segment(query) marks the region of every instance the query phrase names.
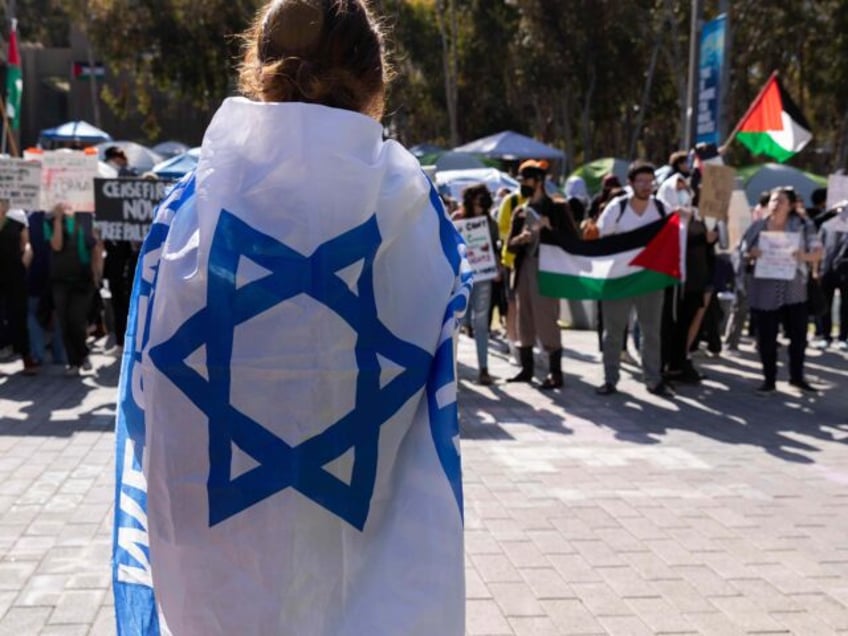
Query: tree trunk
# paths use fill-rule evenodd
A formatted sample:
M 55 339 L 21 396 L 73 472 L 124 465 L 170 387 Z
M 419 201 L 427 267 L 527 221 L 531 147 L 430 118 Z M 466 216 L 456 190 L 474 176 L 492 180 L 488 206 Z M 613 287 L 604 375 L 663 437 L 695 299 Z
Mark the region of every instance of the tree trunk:
M 457 50 L 457 43 L 458 25 L 455 0 L 447 0 L 448 4 L 447 10 L 448 14 L 446 21 L 445 10 L 445 0 L 437 0 L 436 7 L 436 16 L 442 42 L 443 66 L 444 71 L 446 104 L 448 112 L 450 135 L 450 144 L 452 148 L 459 145 L 457 102 L 458 102 L 457 79 L 458 75 Z
M 597 79 L 597 75 L 594 63 L 590 63 L 589 68 L 589 82 L 586 93 L 581 114 L 581 122 L 583 149 L 583 162 L 586 163 L 592 160 L 592 147 L 591 124 L 590 119 L 593 96 L 596 87 Z
M 680 124 L 678 140 L 678 147 L 682 147 L 687 123 L 687 103 L 688 99 L 686 82 L 687 72 L 683 63 L 685 59 L 680 50 L 680 46 L 678 26 L 674 16 L 674 9 L 672 0 L 665 0 L 665 10 L 671 34 L 671 49 L 663 47 L 672 75 L 676 80 L 680 113 Z
M 637 145 L 645 119 L 645 112 L 647 109 L 659 51 L 661 44 L 661 29 L 657 34 L 649 65 L 644 89 L 639 111 L 637 115 L 637 120 L 633 130 L 629 148 L 628 159 L 636 157 Z
M 561 101 L 563 128 L 566 150 L 565 166 L 564 169 L 566 173 L 571 172 L 576 165 L 574 134 L 571 121 L 571 98 L 570 93 L 566 90 Z

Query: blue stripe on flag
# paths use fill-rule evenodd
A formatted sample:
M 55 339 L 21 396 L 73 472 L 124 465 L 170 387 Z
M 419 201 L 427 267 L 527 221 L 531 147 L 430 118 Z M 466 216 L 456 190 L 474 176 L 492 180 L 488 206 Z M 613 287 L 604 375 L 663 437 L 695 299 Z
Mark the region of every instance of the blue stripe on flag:
M 151 259 L 159 262 L 156 253 L 163 245 L 168 233 L 168 224 L 155 221 L 142 246 L 135 275 L 128 317 L 118 396 L 118 410 L 116 422 L 116 485 L 114 515 L 112 564 L 117 632 L 118 636 L 159 636 L 160 629 L 156 602 L 152 584 L 147 516 L 147 485 L 142 470 L 145 433 L 144 411 L 137 399 L 142 389 L 140 375 L 141 353 L 149 337 L 149 324 L 157 268 L 146 269 Z M 195 179 L 190 174 L 176 185 L 159 207 L 154 218 L 159 218 L 162 211 L 177 212 L 184 204 L 192 204 L 195 191 Z
M 459 444 L 458 408 L 455 393 L 455 367 L 453 338 L 459 319 L 466 310 L 473 280 L 472 274 L 464 260 L 465 246 L 463 240 L 446 213 L 437 191 L 431 184 L 430 202 L 438 218 L 440 240 L 443 252 L 449 263 L 458 282 L 444 316 L 442 336 L 433 361 L 426 389 L 430 419 L 431 433 L 440 462 L 452 489 L 460 512 L 463 516 L 463 501 L 461 463 Z M 449 395 L 443 394 L 446 389 Z

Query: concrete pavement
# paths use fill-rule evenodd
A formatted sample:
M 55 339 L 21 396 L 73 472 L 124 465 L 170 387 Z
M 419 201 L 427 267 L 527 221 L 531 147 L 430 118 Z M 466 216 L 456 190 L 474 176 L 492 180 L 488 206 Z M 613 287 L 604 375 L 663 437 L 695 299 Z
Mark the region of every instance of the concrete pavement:
M 759 365 L 749 343 L 738 356 L 697 359 L 709 377 L 700 387 L 682 387 L 672 401 L 651 396 L 632 375 L 638 368 L 626 365 L 618 396 L 598 397 L 592 389 L 603 379 L 594 333 L 564 331 L 566 387 L 549 394 L 527 385 L 477 386 L 473 341 L 463 336 L 459 346 L 460 397 L 466 509 L 468 634 L 848 634 L 848 354 L 809 351 L 808 378 L 825 390 L 818 396 L 803 396 L 780 381 L 778 394 L 764 399 L 752 393 L 759 380 Z M 98 352 L 91 357 L 98 375 L 76 380 L 50 374 L 28 379 L 19 374 L 20 363 L 0 363 L 0 634 L 114 634 L 108 565 L 113 491 L 113 424 L 118 360 Z M 490 371 L 501 379 L 516 372 L 502 353 L 492 351 Z

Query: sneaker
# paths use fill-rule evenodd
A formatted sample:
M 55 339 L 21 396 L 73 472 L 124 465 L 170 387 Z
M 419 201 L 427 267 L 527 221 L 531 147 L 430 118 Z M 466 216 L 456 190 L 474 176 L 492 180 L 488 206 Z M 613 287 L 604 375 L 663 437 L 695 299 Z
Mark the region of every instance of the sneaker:
M 755 390 L 756 394 L 760 396 L 766 396 L 774 394 L 776 392 L 776 388 L 774 384 L 764 382 Z
M 810 346 L 815 349 L 822 350 L 827 349 L 830 343 L 828 339 L 820 338 L 813 341 Z
M 848 351 L 848 341 L 844 340 L 839 340 L 836 347 L 839 351 Z
M 668 398 L 672 398 L 676 395 L 671 389 L 667 383 L 662 381 L 656 385 L 652 387 L 648 387 L 647 390 L 649 393 L 660 397 Z
M 71 365 L 66 367 L 64 373 L 65 377 L 78 377 L 80 374 L 80 367 Z
M 615 385 L 608 383 L 604 383 L 595 389 L 596 394 L 601 395 L 611 395 L 617 392 L 617 389 Z
M 818 391 L 817 389 L 804 380 L 790 380 L 789 384 L 803 391 L 808 392 L 817 393 Z

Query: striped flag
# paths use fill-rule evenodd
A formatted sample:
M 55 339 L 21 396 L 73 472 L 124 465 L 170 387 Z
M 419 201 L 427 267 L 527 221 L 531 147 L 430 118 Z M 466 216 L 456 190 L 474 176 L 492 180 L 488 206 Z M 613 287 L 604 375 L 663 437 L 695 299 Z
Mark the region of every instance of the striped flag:
M 539 291 L 546 296 L 574 299 L 612 300 L 634 296 L 665 288 L 680 282 L 684 268 L 680 217 L 675 213 L 653 223 L 629 232 L 613 235 L 590 241 L 570 240 L 557 245 L 540 244 L 539 263 Z
M 6 76 L 6 113 L 12 130 L 17 131 L 20 127 L 21 105 L 23 89 L 23 83 L 21 61 L 18 44 L 17 31 L 17 21 L 13 18 L 9 36 Z
M 811 127 L 807 120 L 784 88 L 778 74 L 774 73 L 740 122 L 736 136 L 754 155 L 766 155 L 780 162 L 784 162 L 802 150 L 812 138 Z
M 119 635 L 155 636 L 159 634 L 462 635 L 465 608 L 462 497 L 454 350 L 457 321 L 467 304 L 472 279 L 461 240 L 415 158 L 394 141 L 383 141 L 381 124 L 357 113 L 308 104 L 259 104 L 238 98 L 226 100 L 207 129 L 196 171 L 180 182 L 160 206 L 139 258 L 119 388 L 113 583 Z

